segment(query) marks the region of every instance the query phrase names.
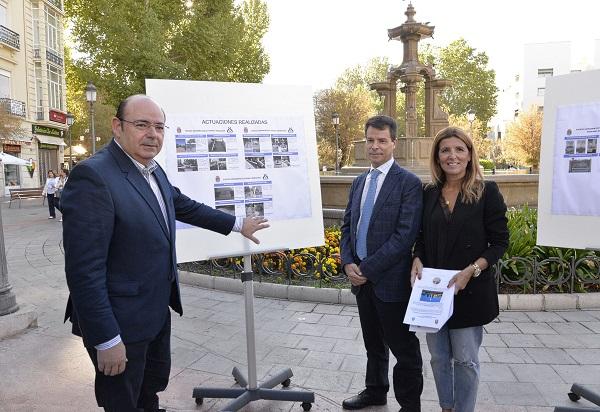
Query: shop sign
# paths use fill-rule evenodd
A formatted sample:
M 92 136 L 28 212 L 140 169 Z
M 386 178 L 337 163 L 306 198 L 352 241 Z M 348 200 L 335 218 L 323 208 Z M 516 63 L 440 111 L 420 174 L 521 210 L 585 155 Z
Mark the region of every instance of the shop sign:
M 46 126 L 33 124 L 32 127 L 32 131 L 34 134 L 38 134 L 56 137 L 62 137 L 62 130 L 60 129 Z
M 66 124 L 66 114 L 59 111 L 54 110 L 50 110 L 49 113 L 49 117 L 50 121 Z
M 55 150 L 59 147 L 56 145 L 55 145 L 44 143 L 40 143 L 39 146 L 40 149 L 44 149 Z
M 20 145 L 8 144 L 3 144 L 3 150 L 4 152 L 15 153 L 20 153 L 21 151 L 21 147 Z

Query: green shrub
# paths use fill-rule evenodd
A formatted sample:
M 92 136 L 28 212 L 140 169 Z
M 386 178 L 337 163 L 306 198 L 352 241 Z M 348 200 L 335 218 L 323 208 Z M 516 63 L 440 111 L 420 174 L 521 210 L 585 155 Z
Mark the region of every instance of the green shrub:
M 479 162 L 482 167 L 486 170 L 491 170 L 494 168 L 494 164 L 491 160 L 487 159 L 479 159 Z

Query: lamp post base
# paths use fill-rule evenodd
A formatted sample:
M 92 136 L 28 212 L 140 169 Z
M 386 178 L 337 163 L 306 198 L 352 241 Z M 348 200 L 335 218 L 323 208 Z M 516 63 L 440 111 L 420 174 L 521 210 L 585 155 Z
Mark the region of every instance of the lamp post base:
M 10 285 L 8 285 L 0 290 L 0 316 L 6 315 L 18 311 L 19 307 L 16 301 L 16 296 L 12 293 Z

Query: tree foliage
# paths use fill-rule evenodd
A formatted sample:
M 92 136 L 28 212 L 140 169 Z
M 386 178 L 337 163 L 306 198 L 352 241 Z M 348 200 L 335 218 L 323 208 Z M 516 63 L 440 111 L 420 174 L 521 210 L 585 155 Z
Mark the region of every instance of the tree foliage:
M 461 116 L 471 109 L 475 110 L 476 118 L 480 121 L 484 132 L 489 121 L 496 114 L 497 104 L 497 89 L 495 83 L 495 70 L 488 68 L 489 58 L 485 52 L 479 52 L 468 44 L 463 38 L 451 42 L 447 47 L 438 48 L 427 45 L 420 50 L 420 60 L 425 63 L 433 64 L 438 76 L 452 81 L 452 86 L 444 91 L 442 102 L 450 115 Z
M 335 88 L 322 90 L 315 95 L 315 115 L 317 138 L 319 146 L 319 160 L 322 165 L 335 166 L 335 130 L 331 120 L 332 113 L 336 111 L 339 115 L 339 146 L 341 153 L 341 165 L 351 164 L 353 159 L 349 159 L 354 141 L 364 138 L 364 124 L 367 118 L 374 114 L 372 97 L 368 91 L 359 87 L 352 90 L 347 90 Z
M 515 121 L 508 126 L 506 144 L 506 150 L 515 158 L 523 165 L 529 165 L 536 169 L 539 166 L 542 130 L 542 113 L 535 106 L 531 106 L 527 111 L 521 112 Z
M 68 110 L 74 117 L 74 122 L 70 129 L 73 146 L 81 144 L 91 153 L 90 112 L 89 104 L 86 100 L 85 95 L 86 79 L 92 78 L 90 73 L 85 69 L 80 68 L 74 65 L 70 49 L 65 46 L 65 68 L 67 88 L 66 92 L 67 106 Z M 96 137 L 100 138 L 96 145 L 97 150 L 109 142 L 112 137 L 111 120 L 116 111 L 116 107 L 110 104 L 106 104 L 105 90 L 99 90 L 97 94 L 97 100 L 94 104 L 94 119 Z M 83 143 L 80 139 L 80 135 L 84 137 Z M 69 139 L 64 139 L 67 144 Z
M 151 78 L 251 82 L 260 82 L 269 69 L 269 61 L 260 41 L 268 29 L 269 21 L 266 5 L 260 0 L 246 0 L 239 6 L 232 0 L 121 0 L 117 2 L 109 0 L 72 0 L 65 3 L 66 12 L 70 21 L 77 51 L 84 56 L 74 61 L 74 66 L 90 78 L 105 97 L 108 104 L 115 105 L 126 96 L 144 91 L 144 79 Z

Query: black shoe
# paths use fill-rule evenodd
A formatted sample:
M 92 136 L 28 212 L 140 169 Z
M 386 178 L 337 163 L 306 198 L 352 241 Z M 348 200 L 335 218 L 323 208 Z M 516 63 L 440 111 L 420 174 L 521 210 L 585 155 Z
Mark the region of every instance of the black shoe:
M 349 410 L 355 410 L 362 409 L 369 406 L 375 406 L 386 405 L 387 401 L 386 396 L 375 396 L 368 393 L 367 390 L 363 390 L 357 395 L 347 399 L 342 402 L 343 408 Z

